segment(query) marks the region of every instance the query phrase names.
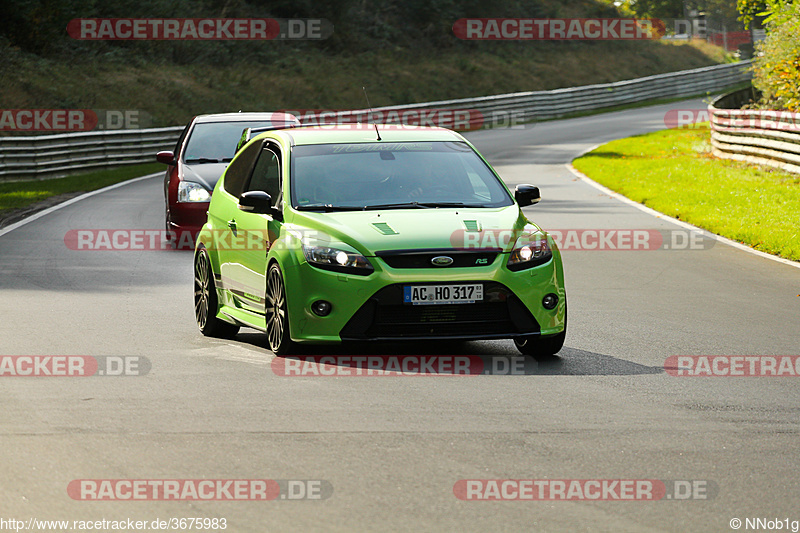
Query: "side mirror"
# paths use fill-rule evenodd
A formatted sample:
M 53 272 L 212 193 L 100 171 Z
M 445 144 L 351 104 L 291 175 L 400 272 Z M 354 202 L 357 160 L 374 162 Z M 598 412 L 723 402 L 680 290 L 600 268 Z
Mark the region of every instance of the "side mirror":
M 524 207 L 538 203 L 541 199 L 540 193 L 538 187 L 526 184 L 521 184 L 516 186 L 514 193 L 515 200 L 516 200 L 520 207 Z
M 175 163 L 175 157 L 173 151 L 161 151 L 156 154 L 157 161 L 164 164 L 171 165 Z
M 239 199 L 238 208 L 243 211 L 259 214 L 270 214 L 275 220 L 283 221 L 283 215 L 281 210 L 272 206 L 272 199 L 270 195 L 263 191 L 248 191 L 241 194 Z

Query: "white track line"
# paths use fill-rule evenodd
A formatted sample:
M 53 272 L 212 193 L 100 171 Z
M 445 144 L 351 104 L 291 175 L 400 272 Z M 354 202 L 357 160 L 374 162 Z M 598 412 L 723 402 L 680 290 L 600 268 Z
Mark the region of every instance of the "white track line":
M 23 219 L 4 228 L 0 229 L 0 237 L 16 229 L 55 211 L 82 200 L 95 195 L 126 185 L 142 180 L 164 175 L 160 172 L 128 180 L 86 193 L 35 213 L 30 216 Z
M 608 195 L 624 203 L 634 207 L 650 215 L 674 224 L 684 228 L 704 233 L 711 233 L 706 230 L 675 218 L 671 217 L 630 199 L 598 183 L 579 171 L 570 163 L 566 163 L 565 166 L 571 173 L 587 184 Z M 717 235 L 716 234 L 715 239 L 720 242 L 749 253 L 797 268 L 800 268 L 800 262 L 790 260 L 763 252 L 757 250 L 733 240 Z M 598 144 L 586 150 L 576 157 L 576 159 L 595 149 L 602 145 Z

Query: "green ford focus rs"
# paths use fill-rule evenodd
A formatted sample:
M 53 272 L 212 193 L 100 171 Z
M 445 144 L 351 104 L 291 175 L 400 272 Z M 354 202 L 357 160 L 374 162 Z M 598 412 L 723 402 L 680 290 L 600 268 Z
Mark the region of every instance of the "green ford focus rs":
M 297 343 L 328 343 L 352 340 L 513 339 L 521 353 L 536 356 L 554 355 L 563 345 L 566 332 L 566 296 L 560 253 L 550 236 L 525 218 L 520 208 L 540 201 L 538 188 L 519 184 L 512 195 L 490 166 L 464 137 L 447 129 L 354 124 L 305 127 L 273 131 L 254 137 L 237 153 L 214 189 L 206 223 L 198 236 L 194 258 L 194 300 L 198 326 L 204 335 L 230 337 L 243 325 L 265 332 L 272 352 L 287 355 Z

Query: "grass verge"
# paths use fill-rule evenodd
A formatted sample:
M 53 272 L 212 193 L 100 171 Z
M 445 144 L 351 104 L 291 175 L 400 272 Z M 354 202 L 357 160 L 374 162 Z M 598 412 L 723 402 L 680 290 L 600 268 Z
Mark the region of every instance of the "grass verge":
M 694 129 L 674 129 L 626 138 L 607 143 L 573 162 L 575 168 L 603 185 L 653 209 L 762 251 L 800 262 L 800 176 L 775 169 L 715 158 L 710 154 L 709 131 L 706 124 Z
M 87 192 L 130 179 L 160 171 L 165 170 L 165 166 L 158 163 L 148 163 L 95 171 L 88 173 L 53 179 L 20 182 L 0 183 L 0 217 L 54 196 L 66 194 Z
M 0 75 L 4 109 L 80 109 L 137 111 L 142 124 L 155 127 L 185 124 L 195 114 L 238 111 L 324 109 L 362 109 L 367 106 L 361 87 L 367 87 L 371 104 L 376 107 L 550 89 L 611 82 L 725 63 L 729 57 L 719 48 L 703 42 L 669 43 L 660 41 L 534 42 L 456 42 L 451 47 L 426 49 L 372 49 L 352 54 L 329 54 L 320 49 L 286 50 L 275 58 L 258 64 L 246 60 L 191 64 L 156 63 L 137 56 L 117 58 L 113 55 L 70 61 L 40 57 L 4 45 L 0 39 Z

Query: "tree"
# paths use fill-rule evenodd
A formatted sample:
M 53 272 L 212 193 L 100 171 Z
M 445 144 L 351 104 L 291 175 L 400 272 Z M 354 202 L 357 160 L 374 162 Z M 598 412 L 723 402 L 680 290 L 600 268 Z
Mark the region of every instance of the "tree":
M 755 19 L 758 14 L 766 10 L 767 6 L 763 0 L 737 0 L 737 5 L 736 3 L 737 10 L 740 14 L 739 18 L 744 24 L 746 29 L 750 27 L 751 22 Z
M 638 18 L 647 18 L 670 19 L 683 18 L 684 4 L 683 0 L 623 0 L 622 3 L 626 10 L 631 12 Z
M 753 85 L 762 92 L 761 106 L 776 109 L 795 111 L 800 111 L 800 1 L 794 2 L 790 0 L 767 0 L 766 18 L 764 20 L 767 32 L 766 39 L 758 43 L 756 47 L 759 53 L 754 62 L 754 72 Z

